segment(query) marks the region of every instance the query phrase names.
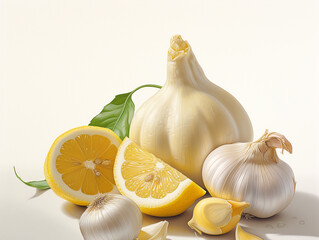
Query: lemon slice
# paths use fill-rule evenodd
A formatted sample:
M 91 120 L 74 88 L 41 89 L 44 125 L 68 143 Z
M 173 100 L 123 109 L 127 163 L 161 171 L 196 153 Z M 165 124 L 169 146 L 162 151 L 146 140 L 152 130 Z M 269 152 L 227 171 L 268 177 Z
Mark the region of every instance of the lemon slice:
M 118 148 L 121 142 L 120 138 L 116 134 L 110 130 L 105 128 L 89 126 L 84 126 L 69 130 L 58 137 L 52 145 L 46 159 L 44 169 L 45 177 L 52 190 L 59 196 L 69 201 L 79 205 L 89 205 L 96 195 L 100 193 L 119 193 L 115 185 L 113 174 L 113 167 Z
M 143 150 L 128 138 L 125 138 L 120 146 L 114 165 L 114 176 L 117 187 L 121 193 L 135 201 L 140 208 L 142 212 L 154 216 L 174 216 L 183 212 L 192 205 L 194 201 L 206 193 L 203 189 L 196 184 L 181 173 L 147 151 Z

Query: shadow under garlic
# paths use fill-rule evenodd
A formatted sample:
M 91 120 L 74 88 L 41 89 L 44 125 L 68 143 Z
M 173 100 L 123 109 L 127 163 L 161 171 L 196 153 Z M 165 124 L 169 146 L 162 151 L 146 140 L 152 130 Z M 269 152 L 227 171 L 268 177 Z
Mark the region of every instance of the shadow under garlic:
M 319 229 L 318 225 L 319 219 L 319 198 L 316 196 L 308 193 L 300 192 L 296 192 L 293 200 L 289 206 L 282 212 L 272 217 L 265 219 L 256 218 L 246 219 L 243 217 L 239 222 L 245 231 L 249 232 L 258 236 L 265 240 L 275 239 L 275 236 L 285 235 L 286 236 L 308 236 L 319 237 Z M 174 217 L 164 218 L 154 217 L 143 214 L 143 226 L 155 223 L 166 219 L 169 223 L 168 230 L 168 236 L 181 237 L 192 236 L 196 239 L 203 240 L 215 239 L 222 240 L 231 240 L 235 239 L 235 229 L 223 235 L 215 236 L 211 236 L 204 234 L 200 235 L 188 227 L 187 223 L 192 217 L 193 209 L 197 202 L 203 198 L 210 197 L 207 193 L 205 196 L 198 200 L 186 211 L 180 215 Z

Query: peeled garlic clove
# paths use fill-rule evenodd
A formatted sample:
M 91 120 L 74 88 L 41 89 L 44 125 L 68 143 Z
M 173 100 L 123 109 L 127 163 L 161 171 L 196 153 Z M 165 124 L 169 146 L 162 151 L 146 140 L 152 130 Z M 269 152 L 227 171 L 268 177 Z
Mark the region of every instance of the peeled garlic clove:
M 239 224 L 237 224 L 235 236 L 236 236 L 236 240 L 263 240 L 263 239 L 247 232 L 242 229 Z
M 168 222 L 166 221 L 162 221 L 157 223 L 156 223 L 142 228 L 142 229 L 138 236 L 138 240 L 166 240 L 167 230 L 168 226 Z
M 142 215 L 138 206 L 131 200 L 123 195 L 115 194 L 101 194 L 93 200 L 81 217 L 79 223 L 81 232 L 85 240 L 132 240 L 137 238 L 142 226 Z
M 249 203 L 243 202 L 239 202 L 217 198 L 206 198 L 197 203 L 194 209 L 193 213 L 193 217 L 188 223 L 189 227 L 201 234 L 203 232 L 207 234 L 214 235 L 218 235 L 226 233 L 233 229 L 239 221 L 241 216 L 242 211 L 250 206 Z

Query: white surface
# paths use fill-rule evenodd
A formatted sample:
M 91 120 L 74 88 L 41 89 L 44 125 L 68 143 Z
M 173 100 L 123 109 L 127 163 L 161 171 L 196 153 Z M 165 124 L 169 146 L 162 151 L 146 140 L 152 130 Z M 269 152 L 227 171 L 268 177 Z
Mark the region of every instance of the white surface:
M 245 107 L 253 122 L 256 138 L 260 136 L 266 128 L 283 133 L 292 142 L 294 149 L 293 155 L 284 154 L 284 158 L 294 170 L 297 183 L 297 193 L 292 203 L 284 212 L 270 219 L 241 221 L 251 231 L 266 239 L 319 239 L 319 197 L 318 176 L 319 162 L 317 150 L 319 129 L 318 88 L 318 5 L 313 1 L 276 0 L 208 1 L 154 1 L 58 0 L 0 0 L 0 161 L 0 187 L 1 191 L 0 210 L 0 240 L 82 239 L 78 225 L 78 219 L 83 209 L 56 197 L 51 190 L 37 195 L 34 189 L 26 187 L 15 178 L 12 168 L 14 164 L 21 176 L 27 180 L 43 179 L 43 165 L 46 154 L 55 138 L 64 131 L 77 126 L 85 125 L 117 94 L 127 92 L 144 83 L 163 84 L 165 80 L 166 54 L 171 35 L 178 33 L 189 41 L 208 78 L 234 95 Z M 169 219 L 169 239 L 195 239 L 195 234 L 185 225 L 192 215 L 190 210 L 181 216 Z M 135 93 L 134 100 L 138 106 L 157 90 L 145 89 Z M 234 232 L 221 237 L 202 236 L 198 239 L 234 239 Z M 161 220 L 145 216 L 144 224 Z

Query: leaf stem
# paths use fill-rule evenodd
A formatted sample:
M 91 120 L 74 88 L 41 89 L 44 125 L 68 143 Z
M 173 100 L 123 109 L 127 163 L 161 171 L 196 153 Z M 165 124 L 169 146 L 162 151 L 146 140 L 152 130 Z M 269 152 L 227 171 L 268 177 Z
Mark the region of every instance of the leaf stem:
M 138 87 L 132 91 L 131 92 L 130 96 L 138 90 L 142 88 L 148 87 L 161 88 L 162 88 L 162 86 L 154 84 L 144 84 L 146 85 L 142 85 Z
M 35 181 L 25 182 L 24 180 L 20 178 L 20 177 L 17 173 L 15 167 L 12 168 L 14 168 L 14 172 L 16 176 L 20 181 L 26 185 L 28 185 L 28 186 L 43 190 L 50 189 L 50 187 L 46 181 L 47 180 Z
M 149 87 L 161 88 L 161 86 L 154 84 L 144 84 L 146 85 L 142 85 L 138 87 L 132 91 L 130 93 L 126 99 L 124 103 L 124 106 L 126 106 L 129 99 L 131 99 L 131 97 L 133 94 L 134 93 L 138 90 L 142 88 Z M 122 115 L 124 111 L 125 107 L 124 107 L 121 112 L 119 116 L 120 116 L 117 120 L 114 126 L 115 127 L 118 123 L 118 122 Z M 113 131 L 115 130 L 113 129 L 112 129 Z M 134 113 L 134 110 L 133 111 Z

